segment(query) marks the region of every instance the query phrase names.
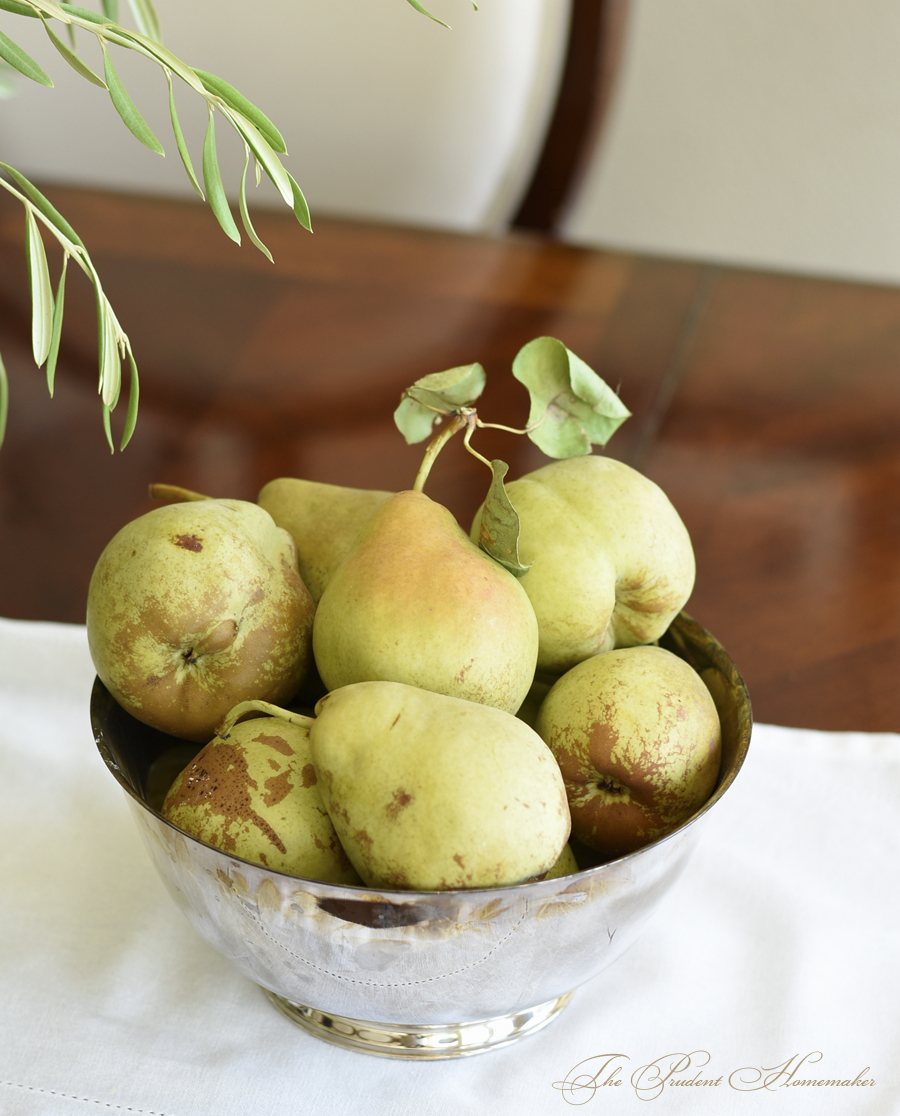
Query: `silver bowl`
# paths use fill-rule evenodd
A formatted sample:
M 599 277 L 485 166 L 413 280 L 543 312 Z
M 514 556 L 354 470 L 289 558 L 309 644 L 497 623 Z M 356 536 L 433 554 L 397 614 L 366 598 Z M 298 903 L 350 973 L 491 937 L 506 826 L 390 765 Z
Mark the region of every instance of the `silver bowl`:
M 191 838 L 166 821 L 158 811 L 169 784 L 200 748 L 142 725 L 121 709 L 98 679 L 92 692 L 91 715 L 96 743 L 107 766 L 124 790 L 153 863 L 179 907 L 204 938 L 266 992 L 281 1011 L 310 1032 L 348 1048 L 418 1060 L 466 1056 L 503 1046 L 543 1027 L 557 1015 L 575 990 L 616 960 L 638 936 L 658 902 L 678 878 L 708 815 L 732 784 L 747 754 L 751 728 L 750 698 L 736 668 L 717 640 L 682 612 L 660 642 L 690 663 L 704 678 L 717 703 L 723 728 L 723 758 L 717 788 L 704 806 L 676 831 L 636 852 L 607 863 L 591 865 L 589 850 L 576 850 L 581 868 L 576 874 L 512 887 L 434 892 L 380 891 L 318 882 L 269 871 Z

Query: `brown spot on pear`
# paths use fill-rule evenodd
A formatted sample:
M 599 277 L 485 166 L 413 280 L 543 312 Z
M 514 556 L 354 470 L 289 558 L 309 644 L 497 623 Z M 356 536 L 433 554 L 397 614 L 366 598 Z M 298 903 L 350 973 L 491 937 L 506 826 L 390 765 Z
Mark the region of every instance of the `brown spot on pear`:
M 564 674 L 549 691 L 538 714 L 535 727 L 554 753 L 562 772 L 571 811 L 573 835 L 608 860 L 633 851 L 669 833 L 691 817 L 706 801 L 716 785 L 721 760 L 721 729 L 715 705 L 701 678 L 684 660 L 660 647 L 643 646 L 603 652 L 581 663 Z
M 373 681 L 349 685 L 333 691 L 317 708 L 311 731 L 313 758 L 322 778 L 323 799 L 347 853 L 365 883 L 372 887 L 426 890 L 503 886 L 522 882 L 547 872 L 557 861 L 570 833 L 570 817 L 562 778 L 554 756 L 532 728 L 503 710 L 393 682 Z
M 326 811 L 314 778 L 308 777 L 312 764 L 308 728 L 271 719 L 256 718 L 235 724 L 226 740 L 216 737 L 205 746 L 171 786 L 161 810 L 164 816 L 185 833 L 238 857 L 290 875 L 334 883 L 357 885 L 361 882 L 345 854 Z

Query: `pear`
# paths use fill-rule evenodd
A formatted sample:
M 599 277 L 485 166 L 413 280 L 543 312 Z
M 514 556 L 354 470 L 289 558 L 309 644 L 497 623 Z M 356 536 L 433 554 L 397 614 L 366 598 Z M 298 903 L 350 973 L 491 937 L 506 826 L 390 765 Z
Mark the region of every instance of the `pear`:
M 319 602 L 313 633 L 314 654 L 321 678 L 329 690 L 362 681 L 381 680 L 401 682 L 515 712 L 525 698 L 533 678 L 538 646 L 537 622 L 531 604 L 516 578 L 471 542 L 448 510 L 418 491 L 402 491 L 379 505 L 360 533 L 351 552 L 334 573 Z
M 580 869 L 571 845 L 568 842 L 564 847 L 562 852 L 556 863 L 547 873 L 544 879 L 550 879 L 559 878 L 571 874 L 577 873 Z
M 544 874 L 556 864 L 569 837 L 570 819 L 562 778 L 552 754 L 532 728 L 502 710 L 392 682 L 363 682 L 333 691 L 318 702 L 310 736 L 322 796 L 342 844 L 365 884 L 380 889 L 437 890 L 511 885 Z
M 297 547 L 300 575 L 317 603 L 333 572 L 349 552 L 361 528 L 377 507 L 393 494 L 387 491 L 352 488 L 300 479 L 283 477 L 272 480 L 260 491 L 257 503 L 271 514 L 274 522 L 291 534 Z
M 337 884 L 361 884 L 339 841 L 321 799 L 311 753 L 308 728 L 267 717 L 244 721 L 234 726 L 226 739 L 214 737 L 176 779 L 166 797 L 161 812 L 170 822 L 188 834 L 226 852 L 279 872 Z
M 715 704 L 701 677 L 682 659 L 661 647 L 643 646 L 607 651 L 582 662 L 562 676 L 549 691 L 539 711 L 535 727 L 555 755 L 563 775 L 571 812 L 573 836 L 609 859 L 632 852 L 669 833 L 691 817 L 708 799 L 716 785 L 721 759 L 721 730 Z
M 695 563 L 688 531 L 664 492 L 641 473 L 613 459 L 595 455 L 584 455 L 553 462 L 506 484 L 508 495 L 520 518 L 519 557 L 529 569 L 520 580 L 536 612 L 540 634 L 538 669 L 558 676 L 580 661 L 605 650 L 654 642 L 661 636 L 689 598 L 694 585 Z M 473 526 L 472 537 L 477 539 L 480 528 L 480 511 Z
M 315 604 L 299 575 L 293 538 L 254 503 L 227 499 L 200 499 L 158 507 L 121 528 L 102 552 L 90 580 L 87 605 L 87 630 L 90 652 L 98 675 L 120 705 L 139 720 L 178 737 L 205 743 L 227 712 L 241 700 L 256 698 L 283 704 L 291 700 L 312 669 L 311 633 Z

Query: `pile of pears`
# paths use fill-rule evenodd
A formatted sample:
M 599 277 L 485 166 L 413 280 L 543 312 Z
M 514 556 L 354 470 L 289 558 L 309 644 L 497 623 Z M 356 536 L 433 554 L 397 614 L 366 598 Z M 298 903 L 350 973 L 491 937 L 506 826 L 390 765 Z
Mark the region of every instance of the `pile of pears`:
M 338 884 L 420 891 L 507 886 L 563 874 L 631 852 L 674 830 L 707 800 L 717 781 L 722 736 L 713 699 L 691 666 L 656 644 L 693 591 L 695 568 L 689 533 L 661 488 L 632 468 L 593 452 L 587 443 L 532 472 L 503 484 L 506 467 L 496 468 L 490 491 L 468 534 L 448 510 L 423 493 L 425 470 L 409 490 L 392 493 L 282 477 L 267 483 L 254 503 L 157 486 L 155 495 L 173 500 L 128 523 L 103 550 L 90 581 L 87 612 L 88 641 L 97 674 L 117 701 L 137 719 L 202 747 L 170 788 L 161 812 L 174 826 L 228 853 L 279 872 Z M 419 397 L 469 436 L 480 423 L 471 404 L 452 395 L 471 388 L 474 366 L 418 380 Z M 446 429 L 429 445 L 429 466 L 447 437 Z M 514 519 L 513 539 L 496 525 L 508 521 Z M 539 339 L 558 364 L 560 350 Z

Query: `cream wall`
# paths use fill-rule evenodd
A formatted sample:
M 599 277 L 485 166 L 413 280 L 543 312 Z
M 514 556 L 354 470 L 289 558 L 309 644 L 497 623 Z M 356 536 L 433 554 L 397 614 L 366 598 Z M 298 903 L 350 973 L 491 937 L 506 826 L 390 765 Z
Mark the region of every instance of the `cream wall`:
M 471 230 L 491 230 L 503 224 L 528 176 L 554 96 L 565 38 L 569 0 L 483 0 L 476 12 L 467 0 L 434 0 L 426 5 L 452 25 L 451 32 L 418 14 L 403 0 L 215 0 L 155 0 L 167 45 L 192 65 L 223 75 L 273 118 L 285 136 L 290 156 L 287 163 L 316 214 L 330 213 Z M 35 55 L 57 84 L 52 91 L 22 79 L 16 100 L 0 102 L 0 159 L 41 180 L 190 195 L 171 135 L 164 77 L 150 61 L 114 48 L 112 55 L 129 92 L 167 149 L 165 161 L 142 147 L 120 123 L 105 94 L 70 72 L 37 23 L 0 12 L 0 27 Z M 198 173 L 207 111 L 183 86 L 178 102 Z M 226 142 L 225 127 L 217 129 L 220 155 L 235 196 L 242 149 Z M 262 188 L 255 203 L 280 204 L 273 191 Z M 93 42 L 85 35 L 85 58 L 97 59 Z
M 577 204 L 565 223 L 565 235 L 575 242 L 869 280 L 897 282 L 900 273 L 900 3 L 889 0 L 632 0 L 623 66 L 604 136 Z

